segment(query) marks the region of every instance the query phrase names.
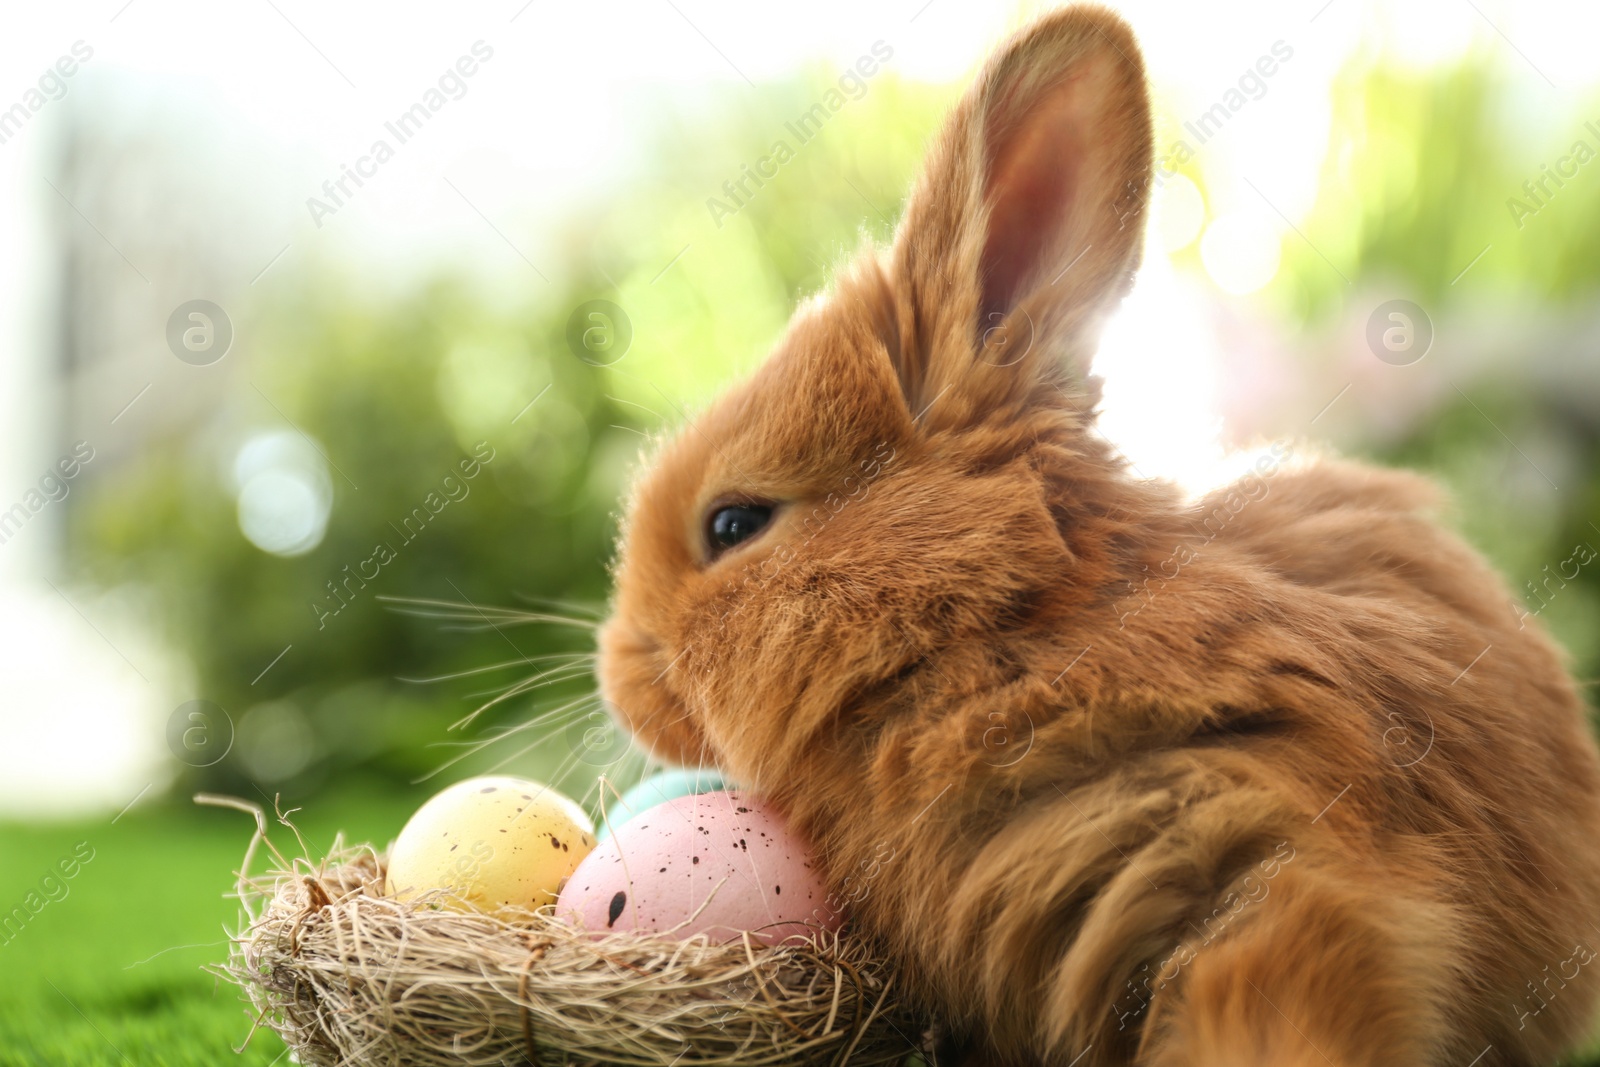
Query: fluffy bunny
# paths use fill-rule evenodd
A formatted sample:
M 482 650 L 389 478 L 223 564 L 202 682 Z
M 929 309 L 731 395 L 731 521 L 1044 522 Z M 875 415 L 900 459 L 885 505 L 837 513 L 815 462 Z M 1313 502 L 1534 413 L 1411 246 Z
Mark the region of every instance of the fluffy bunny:
M 1473 550 L 1433 521 L 1438 494 L 1417 476 L 1275 451 L 1245 481 L 1195 503 L 1132 474 L 1093 430 L 1099 383 L 1087 373 L 1099 325 L 1128 288 L 1139 258 L 1151 171 L 1151 114 L 1141 58 L 1128 27 L 1099 8 L 1071 7 L 1037 21 L 994 55 L 933 144 L 890 250 L 864 252 L 827 293 L 803 307 L 766 363 L 660 447 L 631 495 L 600 662 L 602 692 L 622 724 L 665 761 L 717 765 L 772 799 L 812 841 L 858 930 L 878 941 L 975 1061 L 1000 1064 L 1315 1065 L 1546 1063 L 1585 1036 L 1600 977 L 1600 758 L 1560 654 Z

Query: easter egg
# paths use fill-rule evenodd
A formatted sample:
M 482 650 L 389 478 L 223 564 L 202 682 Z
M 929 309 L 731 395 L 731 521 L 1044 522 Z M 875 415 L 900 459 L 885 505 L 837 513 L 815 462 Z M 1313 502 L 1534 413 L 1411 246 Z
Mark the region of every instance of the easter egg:
M 611 836 L 612 829 L 664 802 L 682 797 L 724 790 L 726 785 L 719 773 L 710 769 L 676 769 L 663 772 L 640 782 L 622 794 L 620 798 L 604 804 L 603 816 L 597 819 L 597 840 L 603 842 Z
M 457 911 L 477 910 L 509 916 L 516 909 L 533 909 L 555 901 L 562 885 L 594 847 L 593 825 L 579 805 L 548 786 L 514 776 L 487 776 L 458 782 L 432 797 L 407 821 L 389 854 L 385 891 L 402 900 L 442 889 L 439 906 Z
M 659 804 L 619 827 L 580 864 L 561 893 L 556 915 L 598 933 L 636 930 L 685 938 L 704 933 L 714 942 L 736 939 L 749 930 L 756 941 L 775 944 L 812 937 L 818 928 L 836 931 L 842 919 L 803 842 L 791 832 L 781 815 L 747 793 L 722 791 L 677 798 Z

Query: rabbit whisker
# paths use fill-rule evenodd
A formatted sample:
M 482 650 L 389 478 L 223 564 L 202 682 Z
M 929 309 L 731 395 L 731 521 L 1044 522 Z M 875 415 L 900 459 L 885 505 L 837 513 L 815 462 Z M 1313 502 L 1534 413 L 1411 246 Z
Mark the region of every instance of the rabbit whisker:
M 566 681 L 587 674 L 587 670 L 573 670 L 566 674 L 554 678 L 543 675 L 525 679 L 514 684 L 498 695 L 483 703 L 451 726 L 450 730 L 456 730 L 470 724 L 488 709 L 554 682 Z M 560 672 L 553 671 L 550 675 L 556 675 Z
M 574 661 L 578 660 L 591 661 L 595 658 L 596 653 L 557 653 L 547 655 L 521 658 L 444 674 L 432 677 L 416 678 L 397 676 L 396 680 L 410 684 L 432 684 L 506 669 L 524 664 L 560 660 Z
M 570 727 L 584 711 L 583 701 L 575 701 L 564 707 L 543 712 L 535 718 L 497 732 L 490 736 L 472 741 L 438 742 L 434 747 L 460 748 L 460 752 L 417 780 L 419 782 L 429 779 L 461 761 L 479 753 L 510 736 L 535 728 L 548 728 L 517 754 L 525 752 L 545 744 L 559 732 Z M 565 720 L 561 717 L 565 714 L 570 716 Z
M 508 692 L 486 702 L 450 726 L 450 731 L 457 731 L 472 724 L 485 710 L 538 687 L 526 680 Z M 576 698 L 559 711 L 584 701 L 599 699 L 597 692 L 592 691 Z M 551 712 L 538 710 L 527 722 L 535 722 Z
M 433 599 L 381 595 L 377 598 L 389 606 L 389 610 L 397 614 L 459 622 L 480 623 L 491 625 L 497 622 L 512 625 L 539 623 L 554 623 L 592 631 L 599 626 L 596 620 L 492 605 L 480 606 L 462 602 Z
M 588 663 L 568 664 L 528 677 L 504 686 L 477 691 L 465 695 L 468 700 L 486 695 L 503 696 L 516 694 L 509 691 L 513 689 L 524 692 L 586 676 L 592 675 L 592 665 Z
M 604 618 L 606 607 L 589 604 L 537 597 L 521 593 L 512 593 L 515 598 L 526 603 L 564 610 L 599 621 Z

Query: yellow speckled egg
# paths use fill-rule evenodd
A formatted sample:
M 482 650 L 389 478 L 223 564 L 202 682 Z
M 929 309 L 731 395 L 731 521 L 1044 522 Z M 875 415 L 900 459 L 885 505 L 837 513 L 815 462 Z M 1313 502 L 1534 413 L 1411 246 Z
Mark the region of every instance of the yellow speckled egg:
M 440 905 L 458 911 L 478 910 L 498 914 L 510 909 L 533 909 L 554 901 L 566 879 L 595 846 L 594 826 L 580 805 L 550 787 L 529 780 L 507 776 L 485 776 L 456 783 L 432 797 L 409 819 L 390 852 L 385 891 L 401 900 L 443 889 Z

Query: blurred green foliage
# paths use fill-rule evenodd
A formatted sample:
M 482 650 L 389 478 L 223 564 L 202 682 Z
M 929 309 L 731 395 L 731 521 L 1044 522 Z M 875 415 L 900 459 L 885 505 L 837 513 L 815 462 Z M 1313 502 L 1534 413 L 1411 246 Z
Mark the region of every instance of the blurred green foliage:
M 1570 651 L 1582 682 L 1600 677 L 1600 562 L 1580 562 L 1600 550 L 1600 388 L 1592 308 L 1600 274 L 1600 97 L 1577 102 L 1550 94 L 1522 66 L 1511 69 L 1478 53 L 1451 69 L 1423 74 L 1355 64 L 1336 85 L 1329 149 L 1315 210 L 1304 226 L 1305 240 L 1290 237 L 1276 292 L 1307 331 L 1332 328 L 1352 290 L 1322 258 L 1326 254 L 1359 286 L 1375 280 L 1425 308 L 1439 331 L 1429 367 L 1405 368 L 1443 383 L 1438 399 L 1398 435 L 1370 433 L 1352 444 L 1382 462 L 1429 471 L 1452 490 L 1458 527 L 1503 571 L 1518 608 L 1538 617 Z M 1488 344 L 1474 366 L 1461 364 L 1462 348 Z
M 1524 184 L 1538 180 L 1582 139 L 1600 151 L 1600 100 L 1580 101 L 1530 93 L 1528 72 L 1473 56 L 1453 68 L 1424 74 L 1356 64 L 1335 86 L 1333 123 L 1317 208 L 1304 227 L 1308 240 L 1353 278 L 1390 275 L 1405 279 L 1417 300 L 1445 305 L 1466 293 L 1498 292 L 1512 301 L 1557 302 L 1591 297 L 1600 275 L 1600 166 L 1575 167 L 1576 178 L 1529 193 Z M 1344 298 L 1345 283 L 1304 242 L 1290 246 L 1290 263 L 1309 298 L 1301 310 L 1311 321 L 1334 311 Z M 1510 206 L 1513 199 L 1535 210 L 1531 215 Z M 1457 289 L 1457 278 L 1472 279 L 1466 290 Z
M 278 295 L 248 374 L 209 426 L 162 442 L 150 460 L 98 491 L 78 533 L 98 572 L 137 581 L 153 592 L 172 637 L 193 658 L 198 694 L 221 705 L 240 724 L 264 700 L 288 701 L 315 733 L 316 775 L 355 763 L 407 778 L 433 768 L 443 757 L 426 749 L 458 714 L 461 693 L 398 682 L 583 646 L 558 627 L 531 638 L 510 629 L 479 642 L 394 613 L 378 596 L 424 597 L 480 605 L 507 603 L 518 593 L 595 602 L 605 593 L 604 552 L 622 457 L 613 423 L 629 424 L 591 369 L 557 349 L 562 324 L 491 316 L 462 285 L 440 283 L 408 300 L 376 305 L 326 284 Z M 330 460 L 333 505 L 325 536 L 311 552 L 288 559 L 268 554 L 246 541 L 236 520 L 229 470 L 232 453 L 254 431 L 283 429 L 285 417 L 314 439 Z M 234 779 L 251 752 L 238 745 L 210 777 Z M 475 478 L 462 478 L 459 464 L 485 458 Z M 394 553 L 370 581 L 380 543 Z M 514 425 L 511 420 L 548 385 L 550 390 Z M 454 501 L 441 485 L 448 475 L 460 494 Z

